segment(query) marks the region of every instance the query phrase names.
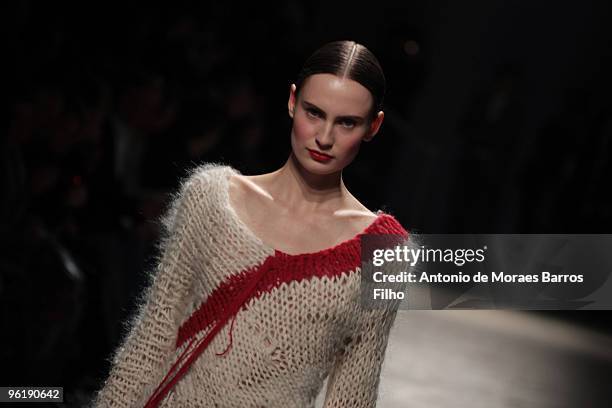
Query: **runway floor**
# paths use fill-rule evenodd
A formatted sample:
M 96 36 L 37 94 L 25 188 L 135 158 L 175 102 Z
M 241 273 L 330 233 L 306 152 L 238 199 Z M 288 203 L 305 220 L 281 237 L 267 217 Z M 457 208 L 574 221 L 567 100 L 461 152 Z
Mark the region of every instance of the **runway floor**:
M 441 311 L 400 311 L 392 330 L 384 364 L 377 408 L 433 408 L 442 407 L 465 408 L 567 408 L 584 407 L 595 408 L 612 406 L 612 339 L 580 327 L 532 314 L 508 311 L 445 310 Z M 318 400 L 318 407 L 322 406 L 324 390 Z

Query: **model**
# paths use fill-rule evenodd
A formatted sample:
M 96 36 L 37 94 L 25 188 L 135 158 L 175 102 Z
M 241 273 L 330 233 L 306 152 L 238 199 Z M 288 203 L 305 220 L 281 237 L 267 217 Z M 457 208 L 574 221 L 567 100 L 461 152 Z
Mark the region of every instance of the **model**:
M 278 171 L 249 177 L 226 165 L 206 164 L 194 169 L 183 182 L 164 221 L 165 230 L 160 261 L 141 300 L 127 336 L 114 355 L 110 374 L 93 402 L 95 407 L 312 407 L 328 376 L 325 408 L 375 407 L 380 373 L 390 330 L 397 311 L 393 308 L 369 310 L 360 307 L 360 237 L 365 234 L 396 234 L 407 238 L 407 233 L 391 214 L 370 211 L 349 193 L 342 180 L 342 170 L 354 160 L 362 143 L 375 137 L 383 121 L 382 105 L 386 79 L 376 58 L 366 47 L 351 41 L 338 41 L 324 45 L 307 60 L 289 94 L 288 113 L 292 120 L 290 157 Z

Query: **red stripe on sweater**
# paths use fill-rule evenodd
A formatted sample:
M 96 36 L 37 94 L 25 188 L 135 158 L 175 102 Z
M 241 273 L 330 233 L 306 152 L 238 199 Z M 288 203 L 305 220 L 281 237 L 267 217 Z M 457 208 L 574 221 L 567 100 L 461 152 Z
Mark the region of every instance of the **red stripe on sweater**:
M 231 276 L 221 283 L 190 317 L 180 326 L 176 344 L 177 348 L 201 331 L 206 331 L 213 327 L 218 320 L 233 304 L 238 295 L 244 291 L 255 275 L 263 276 L 257 283 L 253 294 L 247 298 L 246 303 L 253 297 L 258 298 L 264 293 L 270 292 L 284 283 L 312 278 L 333 277 L 356 270 L 361 264 L 361 252 L 360 237 L 365 234 L 391 234 L 407 237 L 407 233 L 395 218 L 387 214 L 383 214 L 362 233 L 352 239 L 339 244 L 334 247 L 313 253 L 296 255 L 290 255 L 276 250 L 274 255 L 267 258 L 262 265 L 252 267 Z M 260 268 L 267 269 L 262 272 Z
M 145 408 L 157 407 L 174 386 L 187 372 L 190 366 L 207 347 L 222 328 L 249 300 L 273 289 L 286 282 L 314 277 L 333 276 L 356 269 L 360 263 L 360 237 L 366 234 L 392 234 L 407 237 L 407 233 L 391 215 L 383 214 L 362 233 L 352 239 L 325 250 L 309 254 L 291 255 L 276 251 L 274 255 L 269 257 L 258 267 L 253 267 L 230 277 L 220 284 L 180 328 L 176 346 L 179 347 L 189 339 L 188 344 L 146 403 Z M 206 335 L 197 341 L 195 335 L 206 329 Z M 231 341 L 229 347 L 222 354 L 226 353 L 231 345 Z

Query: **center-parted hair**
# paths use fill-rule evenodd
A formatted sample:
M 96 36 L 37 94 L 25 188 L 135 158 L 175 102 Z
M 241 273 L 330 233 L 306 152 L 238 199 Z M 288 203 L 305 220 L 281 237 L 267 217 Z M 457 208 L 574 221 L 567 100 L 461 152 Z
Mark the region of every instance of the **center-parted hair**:
M 386 82 L 384 74 L 379 62 L 372 52 L 363 45 L 352 41 L 344 40 L 327 43 L 315 51 L 305 62 L 295 82 L 296 86 L 296 99 L 303 83 L 310 75 L 326 73 L 356 81 L 369 90 L 373 98 L 373 104 L 370 115 L 372 120 L 382 108 L 386 87 Z

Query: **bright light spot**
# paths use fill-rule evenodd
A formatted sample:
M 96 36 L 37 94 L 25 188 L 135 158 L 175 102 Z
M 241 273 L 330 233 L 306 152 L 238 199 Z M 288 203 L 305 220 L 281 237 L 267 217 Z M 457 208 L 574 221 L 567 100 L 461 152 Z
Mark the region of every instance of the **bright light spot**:
M 410 56 L 414 56 L 418 54 L 420 50 L 419 44 L 414 40 L 406 40 L 403 46 L 404 52 Z

